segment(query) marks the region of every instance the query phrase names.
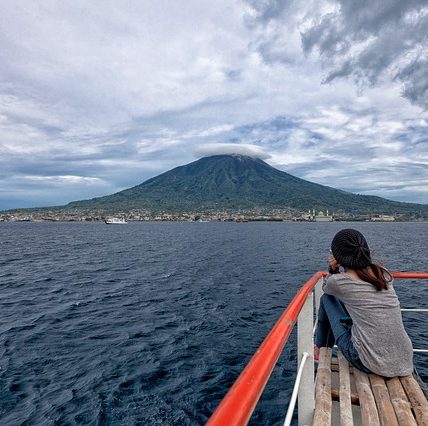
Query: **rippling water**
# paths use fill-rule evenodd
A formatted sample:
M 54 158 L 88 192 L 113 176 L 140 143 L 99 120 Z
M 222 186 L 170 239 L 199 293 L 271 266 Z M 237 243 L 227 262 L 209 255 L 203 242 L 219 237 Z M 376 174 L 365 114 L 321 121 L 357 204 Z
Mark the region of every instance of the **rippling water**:
M 204 423 L 300 286 L 317 270 L 325 268 L 330 242 L 336 231 L 350 224 L 330 223 L 142 223 L 110 227 L 100 223 L 0 223 L 1 252 L 0 263 L 0 424 L 154 424 L 191 425 Z M 427 270 L 428 223 L 360 223 L 351 225 L 365 234 L 377 257 L 392 270 Z M 253 424 L 281 424 L 291 391 L 295 362 L 294 334 L 281 357 L 252 420 Z M 395 285 L 403 307 L 427 307 L 427 282 L 403 281 Z M 428 347 L 428 318 L 426 314 L 405 313 L 405 325 L 416 347 Z M 415 355 L 415 362 L 422 377 L 428 382 L 428 360 L 426 355 Z

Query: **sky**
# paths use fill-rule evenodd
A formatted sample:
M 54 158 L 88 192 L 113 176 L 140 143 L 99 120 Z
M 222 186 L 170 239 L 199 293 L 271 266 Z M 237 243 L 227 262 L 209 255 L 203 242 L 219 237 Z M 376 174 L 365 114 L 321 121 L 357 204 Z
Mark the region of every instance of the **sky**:
M 428 2 L 419 0 L 358 0 L 354 1 L 296 0 L 283 1 L 275 0 L 72 0 L 0 0 L 0 209 L 56 205 L 113 193 L 141 183 L 149 178 L 209 154 L 239 152 L 260 157 L 273 166 L 301 178 L 355 193 L 375 195 L 400 201 L 428 204 Z

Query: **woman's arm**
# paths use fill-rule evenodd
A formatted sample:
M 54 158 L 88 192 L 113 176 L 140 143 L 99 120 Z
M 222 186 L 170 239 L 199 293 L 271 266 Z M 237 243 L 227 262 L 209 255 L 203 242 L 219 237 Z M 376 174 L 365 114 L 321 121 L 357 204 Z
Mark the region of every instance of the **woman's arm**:
M 340 272 L 339 267 L 340 269 L 340 265 L 334 257 L 333 255 L 329 255 L 328 259 L 329 267 L 329 273 L 331 274 L 335 274 Z
M 324 293 L 334 296 L 337 296 L 339 291 L 340 291 L 337 284 L 336 279 L 336 275 L 331 275 L 326 278 L 326 279 L 323 284 L 323 289 Z
M 339 269 L 340 265 L 336 260 L 333 255 L 329 255 L 328 259 L 329 267 L 329 272 L 330 274 L 324 282 L 323 285 L 323 291 L 327 294 L 334 296 L 340 296 L 341 292 L 336 280 L 336 274 L 340 273 Z

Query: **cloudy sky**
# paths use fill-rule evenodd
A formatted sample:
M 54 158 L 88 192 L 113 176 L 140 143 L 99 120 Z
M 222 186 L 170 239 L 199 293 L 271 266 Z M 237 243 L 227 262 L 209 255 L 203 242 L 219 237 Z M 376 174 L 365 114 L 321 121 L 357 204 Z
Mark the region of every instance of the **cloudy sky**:
M 0 0 L 0 209 L 61 204 L 74 200 L 109 194 L 134 185 L 169 169 L 195 160 L 199 156 L 232 151 L 254 152 L 275 167 L 305 179 L 357 193 L 378 195 L 395 200 L 428 203 L 428 2 L 424 0 L 374 0 L 368 1 L 276 0 L 65 0 Z

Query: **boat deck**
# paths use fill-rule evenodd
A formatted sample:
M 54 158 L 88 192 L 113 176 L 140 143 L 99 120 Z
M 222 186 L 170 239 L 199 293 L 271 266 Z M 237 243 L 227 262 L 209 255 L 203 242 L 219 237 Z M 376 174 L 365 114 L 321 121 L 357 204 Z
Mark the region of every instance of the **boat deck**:
M 351 367 L 339 352 L 337 358 L 332 358 L 331 350 L 320 348 L 320 360 L 315 384 L 314 345 L 314 336 L 324 280 L 328 273 L 320 270 L 304 284 L 282 314 L 208 421 L 208 426 L 240 426 L 247 425 L 253 412 L 295 324 L 297 323 L 297 373 L 284 421 L 284 426 L 289 426 L 296 423 L 295 408 L 297 403 L 297 422 L 299 426 L 317 425 L 380 425 L 384 426 L 397 425 L 421 425 L 428 426 L 428 390 L 416 375 L 404 377 L 386 378 L 371 374 L 367 375 Z M 428 280 L 428 272 L 391 272 L 394 279 Z M 400 311 L 413 312 L 428 312 L 428 307 L 404 307 Z M 413 353 L 428 354 L 428 348 L 414 348 Z
M 317 426 L 335 424 L 343 426 L 354 425 L 383 425 L 387 426 L 402 425 L 408 426 L 415 425 L 421 425 L 428 426 L 428 401 L 418 382 L 413 376 L 386 378 L 373 374 L 366 374 L 352 367 L 339 351 L 336 359 L 332 357 L 332 351 L 328 348 L 320 348 L 315 394 L 315 408 L 313 424 Z

